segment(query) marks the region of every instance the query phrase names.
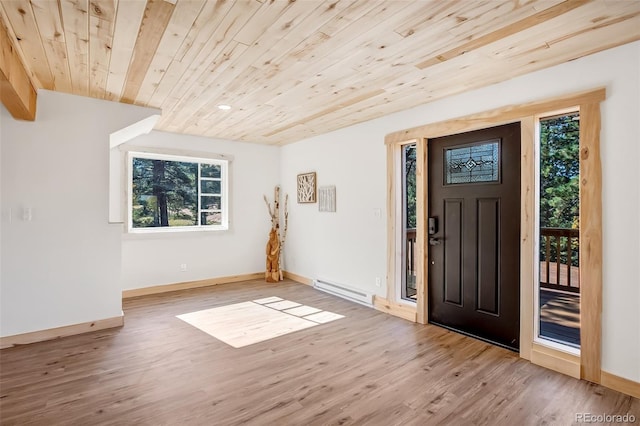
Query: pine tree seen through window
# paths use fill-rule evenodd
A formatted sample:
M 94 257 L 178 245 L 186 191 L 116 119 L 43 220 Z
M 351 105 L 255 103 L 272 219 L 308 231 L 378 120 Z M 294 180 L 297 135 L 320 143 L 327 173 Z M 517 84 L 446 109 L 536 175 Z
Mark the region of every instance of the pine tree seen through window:
M 227 162 L 219 160 L 199 160 L 180 157 L 162 156 L 147 154 L 132 154 L 130 166 L 130 230 L 147 230 L 193 228 L 227 229 L 227 196 L 226 192 L 227 174 Z

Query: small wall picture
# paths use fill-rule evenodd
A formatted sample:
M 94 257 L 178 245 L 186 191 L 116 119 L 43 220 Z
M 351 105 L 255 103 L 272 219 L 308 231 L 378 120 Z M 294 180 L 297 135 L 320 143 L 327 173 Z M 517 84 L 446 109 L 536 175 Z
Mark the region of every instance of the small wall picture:
M 316 203 L 316 172 L 311 172 L 297 175 L 297 199 L 298 203 Z
M 319 212 L 336 212 L 336 186 L 325 186 L 323 187 L 318 187 Z

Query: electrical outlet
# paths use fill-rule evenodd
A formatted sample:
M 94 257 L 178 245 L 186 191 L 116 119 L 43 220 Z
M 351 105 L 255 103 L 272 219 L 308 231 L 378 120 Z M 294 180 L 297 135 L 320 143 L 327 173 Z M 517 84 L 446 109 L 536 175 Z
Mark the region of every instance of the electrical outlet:
M 381 279 L 380 277 L 376 277 L 375 279 L 375 283 L 377 287 L 380 287 L 381 285 Z
M 186 272 L 187 270 L 187 265 L 186 263 L 182 263 L 181 265 L 180 263 L 180 271 L 182 272 Z

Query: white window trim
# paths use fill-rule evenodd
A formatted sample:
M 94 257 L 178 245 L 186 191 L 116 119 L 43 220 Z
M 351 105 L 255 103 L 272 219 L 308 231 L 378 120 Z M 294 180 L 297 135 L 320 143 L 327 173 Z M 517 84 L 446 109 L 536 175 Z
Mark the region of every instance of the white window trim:
M 183 150 L 164 149 L 148 147 L 120 146 L 120 150 L 124 152 L 125 170 L 125 216 L 126 221 L 125 232 L 132 235 L 145 235 L 202 232 L 217 232 L 230 230 L 230 214 L 231 210 L 229 192 L 230 185 L 229 181 L 230 167 L 233 157 L 229 155 Z M 133 171 L 132 164 L 133 158 L 143 158 L 174 161 L 182 161 L 196 163 L 221 164 L 221 193 L 222 205 L 227 207 L 222 210 L 222 225 L 202 225 L 178 227 L 167 227 L 133 228 L 132 219 L 132 187 Z M 200 220 L 200 171 L 198 167 L 198 220 Z

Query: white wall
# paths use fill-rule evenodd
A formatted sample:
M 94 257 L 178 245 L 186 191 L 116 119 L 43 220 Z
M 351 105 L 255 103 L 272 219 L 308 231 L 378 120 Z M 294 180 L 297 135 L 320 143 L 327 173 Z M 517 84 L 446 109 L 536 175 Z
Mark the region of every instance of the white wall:
M 367 125 L 350 127 L 324 136 L 282 147 L 281 162 L 282 166 L 281 179 L 283 190 L 292 196 L 284 265 L 285 270 L 297 273 L 310 278 L 321 278 L 385 295 L 386 257 L 386 156 L 386 152 L 381 142 L 388 131 L 376 122 L 372 122 Z M 336 213 L 318 212 L 318 204 L 297 204 L 296 199 L 296 174 L 317 171 L 317 186 L 336 185 Z M 381 277 L 381 286 L 376 288 L 375 277 Z
M 374 209 L 382 208 L 382 216 L 386 219 L 386 155 L 383 136 L 395 131 L 513 104 L 521 103 L 606 86 L 608 99 L 602 104 L 603 209 L 604 221 L 603 369 L 611 373 L 640 382 L 640 271 L 638 264 L 640 255 L 640 202 L 638 165 L 640 161 L 639 141 L 640 137 L 640 41 L 488 87 L 452 97 L 283 147 L 281 158 L 281 179 L 284 191 L 294 194 L 296 173 L 317 171 L 319 185 L 336 184 L 338 201 L 336 213 L 318 213 L 316 204 L 292 204 L 290 230 L 287 243 L 285 269 L 307 277 L 322 277 L 385 295 L 385 285 L 375 287 L 375 277 L 384 277 L 386 273 L 386 220 L 374 218 Z
M 130 141 L 127 145 L 150 146 L 157 148 L 189 150 L 232 155 L 233 159 L 230 165 L 230 227 L 228 231 L 149 234 L 124 234 L 122 242 L 122 274 L 123 290 L 173 283 L 259 272 L 265 270 L 265 248 L 271 223 L 262 195 L 267 195 L 272 202 L 274 188 L 279 182 L 279 148 L 275 147 L 153 131 L 147 135 L 140 136 Z M 187 263 L 187 271 L 181 273 L 180 266 Z
M 5 336 L 108 318 L 121 315 L 120 256 L 121 226 L 108 224 L 108 164 L 109 134 L 157 112 L 144 108 L 41 90 L 38 94 L 36 122 L 15 121 L 4 107 L 0 108 L 1 169 L 0 174 L 2 219 L 0 297 L 0 335 Z M 32 209 L 32 221 L 22 220 L 22 208 Z

